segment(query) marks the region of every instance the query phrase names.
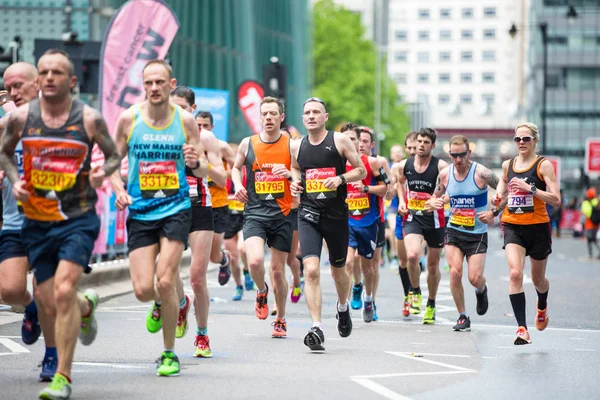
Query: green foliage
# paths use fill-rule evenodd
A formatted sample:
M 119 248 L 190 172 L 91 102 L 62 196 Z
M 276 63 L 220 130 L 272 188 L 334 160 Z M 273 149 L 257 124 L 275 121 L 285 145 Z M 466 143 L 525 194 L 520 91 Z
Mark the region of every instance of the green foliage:
M 333 129 L 348 121 L 374 128 L 375 111 L 376 49 L 374 42 L 364 39 L 365 29 L 361 23 L 359 15 L 337 5 L 331 0 L 320 0 L 315 3 L 313 10 L 314 42 L 314 80 L 313 95 L 321 98 L 326 102 L 329 115 L 328 128 Z M 382 62 L 382 112 L 381 125 L 386 140 L 382 140 L 380 154 L 387 155 L 391 146 L 396 143 L 403 143 L 405 134 L 409 131 L 409 118 L 404 105 L 400 104 L 400 100 L 395 83 L 386 73 L 385 57 Z

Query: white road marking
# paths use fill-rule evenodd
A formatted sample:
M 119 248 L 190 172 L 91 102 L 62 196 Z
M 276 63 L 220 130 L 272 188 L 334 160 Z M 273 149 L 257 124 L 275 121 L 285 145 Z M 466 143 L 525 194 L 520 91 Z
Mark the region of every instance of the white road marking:
M 588 352 L 595 352 L 595 350 L 593 349 L 575 349 L 575 351 Z
M 128 321 L 140 321 L 143 319 L 137 318 L 127 318 Z
M 386 351 L 386 353 L 412 360 L 416 361 L 430 364 L 444 367 L 449 369 L 466 372 L 467 371 L 472 372 L 476 372 L 475 370 L 468 368 L 461 367 L 450 364 L 444 363 L 423 358 L 417 357 L 413 357 L 409 355 L 397 352 Z
M 130 365 L 124 364 L 118 364 L 104 363 L 82 362 L 73 362 L 73 365 L 85 366 L 100 367 L 107 367 L 119 369 L 147 369 L 151 367 L 149 366 Z
M 497 359 L 497 357 L 487 356 L 481 356 L 481 359 Z
M 258 334 L 252 333 L 244 333 L 243 336 L 258 336 Z
M 476 373 L 476 370 L 464 370 L 466 371 L 458 370 L 454 370 L 452 371 L 446 371 L 424 372 L 419 372 L 397 373 L 381 374 L 350 377 L 352 380 L 357 379 L 370 379 L 391 378 L 400 377 L 421 376 L 444 375 L 449 375 L 471 373 Z
M 471 356 L 469 355 L 456 354 L 438 353 L 427 353 L 417 352 L 419 353 L 414 353 L 416 354 L 424 356 L 446 357 L 465 358 L 471 358 Z M 415 352 L 396 352 L 386 351 L 386 353 L 392 354 L 396 353 L 400 354 L 400 353 L 408 355 L 411 355 Z
M 425 333 L 429 333 L 432 331 L 428 330 L 417 330 L 417 332 Z
M 512 349 L 515 347 L 505 346 L 499 346 L 496 348 L 501 349 Z
M 589 333 L 600 334 L 600 330 L 592 329 L 568 328 L 557 328 L 549 327 L 544 330 L 546 331 L 569 332 L 582 332 Z M 390 320 L 383 320 L 379 319 L 377 323 L 388 324 L 418 324 L 422 325 L 422 321 L 414 319 Z M 516 330 L 516 326 L 512 325 L 505 325 L 483 324 L 477 324 L 473 329 L 473 330 L 481 328 L 488 329 L 507 329 Z M 452 325 L 455 323 L 447 319 L 441 318 L 436 318 L 436 325 Z
M 389 389 L 384 386 L 369 379 L 359 378 L 352 378 L 352 381 L 360 385 L 385 398 L 392 400 L 411 400 L 411 398 L 401 395 Z
M 420 342 L 412 342 L 411 345 L 426 345 L 426 343 Z
M 16 353 L 10 352 L 12 353 L 0 353 L 0 356 L 11 355 L 15 355 L 20 353 Z
M 26 348 L 8 338 L 0 338 L 0 343 L 10 350 L 14 353 L 29 353 L 30 351 Z
M 571 340 L 585 340 L 585 338 L 572 337 L 572 338 L 569 339 Z

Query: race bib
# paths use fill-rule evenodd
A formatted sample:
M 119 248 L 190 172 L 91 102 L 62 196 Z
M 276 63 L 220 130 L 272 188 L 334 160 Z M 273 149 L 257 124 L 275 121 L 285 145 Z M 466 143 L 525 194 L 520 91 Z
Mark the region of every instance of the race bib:
M 507 207 L 509 212 L 515 214 L 530 213 L 534 211 L 534 202 L 533 193 L 526 191 L 510 190 L 509 188 L 508 198 L 508 202 Z
M 328 178 L 337 176 L 336 171 L 334 166 L 329 168 L 319 168 L 309 169 L 305 171 L 306 191 L 308 198 L 318 200 L 330 198 L 335 198 L 337 194 L 337 190 L 332 190 L 325 188 L 323 182 Z
M 175 161 L 139 161 L 139 176 L 140 188 L 143 198 L 163 198 L 175 195 L 179 190 L 180 184 Z
M 469 230 L 474 230 L 476 217 L 476 210 L 467 208 L 453 208 L 451 212 L 451 216 L 449 221 L 450 225 L 461 228 Z
M 284 197 L 285 185 L 285 178 L 280 176 L 275 175 L 270 172 L 256 171 L 255 173 L 255 180 L 254 184 L 255 188 L 255 192 L 260 200 L 274 200 Z
M 409 210 L 415 212 L 420 211 L 424 211 L 426 201 L 430 199 L 431 195 L 427 193 L 410 191 L 408 195 L 408 204 L 407 206 Z
M 63 157 L 51 157 L 37 156 L 32 158 L 32 164 L 31 181 L 34 188 L 38 190 L 60 192 L 70 189 L 74 187 L 79 169 L 81 165 L 79 159 Z
M 358 217 L 369 213 L 370 209 L 370 205 L 369 194 L 361 192 L 355 189 L 353 185 L 348 185 L 348 191 L 346 201 L 348 205 L 348 215 Z
M 196 177 L 186 176 L 186 180 L 188 184 L 189 188 L 189 196 L 193 198 L 194 197 L 198 197 L 198 180 Z
M 244 211 L 245 205 L 241 202 L 236 199 L 235 200 L 235 195 L 232 194 L 228 196 L 228 206 L 232 213 L 234 214 L 238 214 Z

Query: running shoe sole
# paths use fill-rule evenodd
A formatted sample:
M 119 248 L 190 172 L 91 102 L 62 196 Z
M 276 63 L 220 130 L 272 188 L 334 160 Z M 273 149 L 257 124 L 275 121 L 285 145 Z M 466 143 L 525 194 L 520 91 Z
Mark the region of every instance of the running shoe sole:
M 531 344 L 531 341 L 528 341 L 520 337 L 516 337 L 514 341 L 514 345 L 524 345 Z
M 323 351 L 326 349 L 321 341 L 321 340 L 317 334 L 311 331 L 305 336 L 304 340 L 304 344 L 308 347 L 313 351 Z

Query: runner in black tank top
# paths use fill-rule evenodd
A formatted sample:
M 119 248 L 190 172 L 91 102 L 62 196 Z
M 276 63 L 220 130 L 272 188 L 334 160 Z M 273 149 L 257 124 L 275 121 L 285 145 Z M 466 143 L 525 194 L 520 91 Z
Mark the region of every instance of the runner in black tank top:
M 292 176 L 294 181 L 291 186 L 292 194 L 302 196 L 299 210 L 298 231 L 306 280 L 306 299 L 313 325 L 303 341 L 311 350 L 324 350 L 325 337 L 321 329 L 321 292 L 318 277 L 320 273 L 320 257 L 323 239 L 327 242 L 332 275 L 335 281 L 338 298 L 337 314 L 338 324 L 338 333 L 343 337 L 350 336 L 352 329 L 348 300 L 350 280 L 344 269 L 348 244 L 348 225 L 346 203 L 346 183 L 358 181 L 366 177 L 366 170 L 351 140 L 341 133 L 325 130 L 325 123 L 328 117 L 324 102 L 317 98 L 310 98 L 304 103 L 303 120 L 309 136 L 292 143 L 292 154 L 294 158 L 292 165 Z M 346 159 L 354 169 L 346 173 Z

